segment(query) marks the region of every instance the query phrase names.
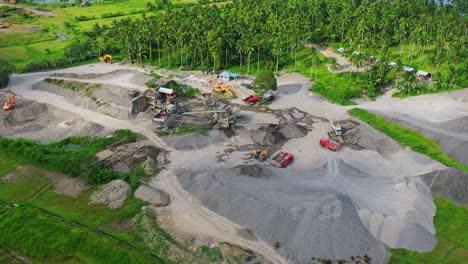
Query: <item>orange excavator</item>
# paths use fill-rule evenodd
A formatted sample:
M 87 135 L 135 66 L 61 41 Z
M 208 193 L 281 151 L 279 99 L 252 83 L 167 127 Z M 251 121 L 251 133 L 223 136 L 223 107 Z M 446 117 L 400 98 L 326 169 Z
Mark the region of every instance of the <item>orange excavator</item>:
M 16 98 L 16 96 L 14 95 L 12 95 L 3 106 L 4 111 L 5 110 L 9 110 L 13 109 L 15 104 Z

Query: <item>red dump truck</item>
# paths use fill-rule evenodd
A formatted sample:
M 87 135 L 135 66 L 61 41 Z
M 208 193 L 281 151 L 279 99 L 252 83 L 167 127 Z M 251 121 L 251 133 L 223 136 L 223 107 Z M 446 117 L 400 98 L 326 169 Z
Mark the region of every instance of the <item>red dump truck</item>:
M 294 158 L 293 154 L 289 153 L 285 151 L 279 151 L 271 160 L 271 164 L 277 167 L 283 168 L 293 162 Z
M 320 141 L 320 146 L 325 147 L 331 150 L 332 151 L 336 151 L 340 149 L 341 148 L 341 144 L 332 140 L 331 140 L 327 138 L 322 138 Z

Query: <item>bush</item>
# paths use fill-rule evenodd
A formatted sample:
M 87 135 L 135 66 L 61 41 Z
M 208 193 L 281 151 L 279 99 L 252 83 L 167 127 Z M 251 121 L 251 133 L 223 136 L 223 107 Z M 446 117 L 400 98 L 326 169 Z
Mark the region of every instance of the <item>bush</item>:
M 269 72 L 261 72 L 253 82 L 253 89 L 257 95 L 262 95 L 266 92 L 270 90 L 275 91 L 277 90 L 277 83 L 276 78 L 273 73 Z
M 138 187 L 138 180 L 134 174 L 117 173 L 107 167 L 96 159 L 95 154 L 98 150 L 102 149 L 111 144 L 120 140 L 136 141 L 136 135 L 129 130 L 116 130 L 111 138 L 102 138 L 71 137 L 58 142 L 46 144 L 41 144 L 32 140 L 23 138 L 11 139 L 0 137 L 0 151 L 8 153 L 14 153 L 23 157 L 39 167 L 56 171 L 67 174 L 73 177 L 81 176 L 85 176 L 95 183 L 102 184 L 115 179 L 121 179 L 126 181 L 133 187 Z M 72 149 L 66 146 L 70 144 L 80 145 L 81 149 Z
M 5 87 L 7 86 L 9 82 L 10 74 L 13 72 L 14 68 L 10 63 L 3 61 L 0 60 L 0 87 Z
M 94 20 L 97 19 L 97 18 L 93 16 L 94 17 L 83 16 L 85 15 L 82 15 L 75 17 L 75 20 L 79 22 L 84 21 Z
M 126 14 L 123 12 L 117 12 L 115 13 L 105 13 L 101 15 L 101 18 L 108 18 L 122 16 Z

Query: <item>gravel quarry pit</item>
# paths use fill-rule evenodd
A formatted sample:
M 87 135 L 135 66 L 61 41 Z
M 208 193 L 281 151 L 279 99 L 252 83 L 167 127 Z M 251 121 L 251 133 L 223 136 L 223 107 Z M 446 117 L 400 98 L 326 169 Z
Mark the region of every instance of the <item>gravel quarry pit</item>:
M 273 245 L 278 241 L 282 246 L 278 251 L 292 263 L 304 263 L 313 258 L 340 259 L 358 255 L 372 257 L 373 263 L 385 263 L 387 256 L 385 247 L 404 248 L 422 252 L 431 250 L 436 244 L 432 219 L 435 213 L 430 189 L 419 175 L 446 168 L 421 154 L 410 151 L 366 124 L 361 124 L 345 133 L 346 148 L 339 152 L 332 153 L 319 147 L 317 140 L 332 128 L 328 120 L 316 117 L 307 129 L 291 122 L 278 125 L 271 125 L 270 131 L 289 130 L 288 139 L 282 134 L 280 143 L 284 149 L 293 151 L 296 157 L 295 162 L 285 169 L 272 168 L 268 163 L 248 162 L 239 163 L 242 151 L 235 151 L 223 158 L 222 162 L 214 163 L 212 152 L 236 144 L 235 137 L 233 142 L 228 141 L 221 144 L 208 144 L 196 149 L 178 154 L 178 158 L 185 161 L 180 168 L 175 174 L 182 187 L 193 195 L 207 208 L 250 230 L 254 236 Z M 267 135 L 262 128 L 249 128 L 242 136 L 251 135 L 251 144 L 276 137 L 271 133 Z M 188 156 L 197 157 L 196 162 L 186 160 Z M 309 245 L 314 245 L 314 250 L 310 250 Z
M 71 82 L 83 82 L 89 85 L 118 86 L 143 93 L 142 83 L 151 79 L 139 70 L 134 71 L 130 66 L 111 64 L 93 64 L 50 72 L 13 75 L 11 82 L 12 91 L 25 98 L 50 103 L 56 107 L 75 111 L 81 115 L 80 124 L 92 121 L 113 129 L 128 128 L 145 135 L 160 149 L 167 149 L 167 155 L 157 155 L 157 160 L 164 156 L 170 161 L 163 170 L 151 180 L 150 187 L 167 193 L 170 197 L 170 205 L 158 209 L 165 211 L 174 223 L 174 228 L 208 240 L 228 241 L 258 252 L 274 263 L 305 263 L 313 257 L 336 259 L 366 254 L 372 257 L 372 263 L 386 263 L 388 255 L 386 247 L 403 248 L 419 251 L 430 251 L 436 244 L 432 219 L 435 211 L 431 193 L 436 197 L 447 197 L 466 205 L 466 174 L 448 168 L 406 148 L 369 126 L 362 123 L 345 136 L 345 146 L 341 151 L 331 152 L 319 146 L 318 141 L 331 130 L 330 122 L 349 119 L 346 110 L 356 106 L 345 107 L 329 103 L 310 91 L 312 81 L 298 74 L 285 74 L 278 77 L 279 92 L 277 100 L 267 107 L 269 113 L 243 110 L 241 123 L 229 137 L 222 131 L 211 131 L 207 136 L 195 133 L 165 137 L 163 141 L 137 119 L 112 118 L 95 112 L 99 110 L 82 105 L 72 105 L 61 97 L 41 90 L 32 90 L 32 85 L 53 74 L 58 73 L 55 77 Z M 374 102 L 365 102 L 358 107 L 394 116 L 398 115 L 410 118 L 412 125 L 417 120 L 432 128 L 444 129 L 454 133 L 466 134 L 463 118 L 467 116 L 468 97 L 454 91 L 452 95 L 442 94 L 403 99 L 381 96 Z M 265 141 L 266 134 L 256 135 L 268 123 L 280 128 L 290 125 L 281 134 L 280 147 L 295 154 L 295 161 L 284 170 L 250 159 L 249 151 Z M 108 204 L 112 197 L 118 202 L 126 187 L 108 187 L 109 191 L 95 196 L 98 201 Z M 100 154 L 100 158 L 111 160 L 114 154 L 124 150 L 116 147 Z M 149 191 L 144 189 L 137 195 L 148 196 Z M 137 155 L 140 162 L 149 155 Z M 277 251 L 273 248 L 277 241 L 281 246 Z M 109 195 L 116 188 L 116 195 Z M 133 159 L 133 154 L 126 158 Z
M 14 109 L 7 111 L 0 111 L 0 136 L 15 138 L 23 137 L 33 139 L 43 143 L 59 140 L 72 136 L 81 136 L 102 135 L 108 132 L 102 126 L 86 121 L 79 117 L 71 113 L 46 104 L 36 102 L 22 99 L 17 99 L 16 104 Z

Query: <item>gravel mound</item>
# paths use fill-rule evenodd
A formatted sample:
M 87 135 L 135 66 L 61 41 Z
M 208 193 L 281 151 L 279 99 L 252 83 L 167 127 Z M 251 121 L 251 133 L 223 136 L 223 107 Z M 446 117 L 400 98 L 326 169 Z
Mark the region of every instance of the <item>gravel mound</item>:
M 253 177 L 268 177 L 272 175 L 272 172 L 268 169 L 257 164 L 252 164 L 254 165 L 240 165 L 238 166 L 234 169 L 236 174 Z
M 208 135 L 205 135 L 197 133 L 191 133 L 180 136 L 176 136 L 167 138 L 170 143 L 170 146 L 177 150 L 189 150 L 198 149 L 206 146 L 210 144 L 215 144 L 223 142 L 228 139 L 228 138 L 224 132 L 220 130 L 211 130 Z
M 252 133 L 252 139 L 253 143 L 258 144 L 262 146 L 272 146 L 277 144 L 281 144 L 292 138 L 298 138 L 306 136 L 308 132 L 306 128 L 292 122 L 289 122 L 285 124 L 280 126 L 279 125 L 271 124 L 269 126 L 260 128 L 260 129 Z
M 134 192 L 135 197 L 142 200 L 150 203 L 157 206 L 166 206 L 170 204 L 170 196 L 166 193 L 160 190 L 150 187 L 142 185 L 138 187 L 138 189 Z
M 28 101 L 22 101 L 18 100 L 16 105 L 14 109 L 9 111 L 0 111 L 0 131 L 10 130 L 12 126 L 34 121 L 47 114 L 48 112 L 48 108 L 46 104 Z
M 43 143 L 60 140 L 72 136 L 83 136 L 98 135 L 106 132 L 102 126 L 88 122 L 77 116 L 72 113 L 61 110 L 49 105 L 32 101 L 22 99 L 18 99 L 14 109 L 10 111 L 0 111 L 0 136 L 15 138 L 21 137 L 33 139 Z
M 380 113 L 381 114 L 390 121 L 401 124 L 401 125 L 415 130 L 436 141 L 444 152 L 458 161 L 463 164 L 468 164 L 468 134 L 467 130 L 468 124 L 468 117 L 460 118 L 438 123 L 428 122 L 424 122 L 420 120 L 415 120 L 397 116 L 391 116 Z
M 130 193 L 131 192 L 131 188 L 125 181 L 121 180 L 114 180 L 110 182 L 101 186 L 100 186 L 98 190 L 93 192 L 90 197 L 91 203 L 101 204 L 105 204 L 108 208 L 113 209 L 117 209 L 121 207 Z
M 420 176 L 425 183 L 431 188 L 432 195 L 435 197 L 447 198 L 452 200 L 459 204 L 464 205 L 468 205 L 468 173 L 454 168 L 448 168 L 446 169 L 432 172 Z
M 287 139 L 294 138 L 298 138 L 306 136 L 308 132 L 307 129 L 294 123 L 288 123 L 278 131 L 285 136 Z
M 345 132 L 342 136 L 344 142 L 354 149 L 365 149 L 377 151 L 383 154 L 387 154 L 392 153 L 403 148 L 396 142 L 382 133 L 372 128 L 368 125 L 363 123 L 359 126 L 355 128 Z
M 71 178 L 66 175 L 61 174 L 52 172 L 44 172 L 44 177 L 50 180 L 54 185 L 55 193 L 72 197 L 76 198 L 84 191 L 88 190 L 91 186 L 86 179 L 78 178 Z
M 176 149 L 177 150 L 186 150 L 197 149 L 205 146 L 209 144 L 211 142 L 210 141 L 209 137 L 201 134 L 195 133 L 190 133 L 177 138 L 172 143 L 172 147 Z
M 272 172 L 268 177 L 261 177 L 263 173 L 256 166 L 245 166 L 213 171 L 177 171 L 176 175 L 181 186 L 193 195 L 206 207 L 242 226 L 251 229 L 255 236 L 274 245 L 279 242 L 281 246 L 279 252 L 288 258 L 291 263 L 305 263 L 313 258 L 340 259 L 348 259 L 352 256 L 372 256 L 372 263 L 385 263 L 387 256 L 385 245 L 394 248 L 404 248 L 422 252 L 432 250 L 436 243 L 432 221 L 435 211 L 430 191 L 422 180 L 417 177 L 412 177 L 380 175 L 372 176 L 366 174 L 337 158 L 333 158 L 321 166 L 304 170 L 296 168 L 285 170 L 274 168 L 267 168 Z

